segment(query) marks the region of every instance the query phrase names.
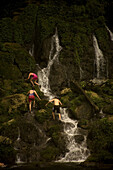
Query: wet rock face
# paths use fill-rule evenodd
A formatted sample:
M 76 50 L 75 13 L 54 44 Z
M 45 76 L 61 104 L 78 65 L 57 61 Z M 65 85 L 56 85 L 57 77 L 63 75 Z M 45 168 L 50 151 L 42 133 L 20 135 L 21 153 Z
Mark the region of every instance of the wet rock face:
M 26 96 L 23 94 L 13 94 L 15 95 L 10 95 L 6 97 L 4 97 L 2 101 L 1 102 L 1 103 L 8 112 L 9 113 L 14 112 L 18 111 L 16 110 L 21 107 L 26 108 L 27 107 L 26 104 Z
M 67 86 L 67 77 L 65 69 L 65 67 L 57 62 L 55 63 L 54 63 L 51 69 L 49 78 L 50 82 L 50 86 L 52 91 L 58 93 L 59 93 L 62 88 Z
M 75 135 L 74 139 L 75 137 L 75 142 L 79 144 L 81 144 L 84 140 L 84 136 L 80 135 Z
M 51 38 L 48 38 L 44 40 L 42 44 L 39 43 L 35 41 L 34 52 L 34 56 L 37 64 L 38 63 L 39 64 L 40 68 L 43 68 L 47 67 L 48 62 L 49 58 L 49 56 L 51 48 Z
M 76 106 L 75 112 L 77 119 L 90 119 L 92 115 L 90 114 L 92 114 L 92 110 L 89 104 L 87 103 L 83 103 L 83 104 L 77 107 Z
M 18 123 L 19 133 L 17 139 L 14 144 L 17 151 L 17 155 L 20 156 L 21 161 L 25 162 L 34 161 L 38 161 L 39 159 L 40 152 L 45 146 L 46 148 L 46 141 L 48 138 L 44 132 L 44 131 L 43 127 L 36 122 L 34 118 L 34 116 L 29 113 L 26 113 L 23 118 L 22 117 Z
M 52 66 L 50 70 L 50 73 L 49 78 L 51 90 L 56 93 L 59 93 L 59 89 L 60 90 L 68 86 L 68 87 L 70 86 L 70 82 L 74 80 L 78 80 L 91 79 L 93 75 L 93 67 L 92 67 L 94 59 L 94 56 L 93 56 L 89 58 L 89 54 L 83 57 L 85 58 L 82 62 L 81 64 L 83 67 L 81 72 L 81 67 L 77 62 L 73 53 L 66 51 L 63 49 L 62 49 L 59 54 L 58 60 L 55 61 Z M 48 59 L 49 61 L 49 56 L 51 48 L 51 38 L 44 40 L 42 45 L 40 46 L 42 47 L 37 47 L 36 50 L 40 49 L 39 50 L 36 54 L 35 57 L 41 69 L 47 67 Z M 55 49 L 53 48 L 52 54 L 55 54 Z M 88 61 L 86 64 L 85 61 Z
M 18 133 L 17 138 L 14 142 L 14 147 L 17 153 L 16 156 L 16 162 L 20 161 L 21 160 L 23 162 L 31 162 L 43 160 L 44 161 L 49 161 L 56 160 L 56 159 L 60 154 L 60 153 L 64 152 L 65 148 L 64 141 L 65 143 L 65 137 L 61 135 L 61 131 L 60 128 L 62 129 L 60 123 L 59 125 L 57 121 L 53 121 L 49 120 L 49 122 L 44 121 L 41 123 L 39 123 L 37 119 L 35 119 L 36 110 L 31 114 L 32 113 L 27 113 L 19 119 L 18 120 L 17 125 L 18 129 Z
M 30 56 L 26 49 L 25 49 L 20 45 L 16 43 L 6 43 L 2 44 L 2 49 L 0 51 L 1 60 L 0 61 L 1 68 L 0 69 L 0 74 L 3 79 L 7 79 L 14 80 L 22 79 L 22 77 L 26 72 L 30 72 L 31 69 L 32 71 L 35 67 L 35 61 L 34 57 Z

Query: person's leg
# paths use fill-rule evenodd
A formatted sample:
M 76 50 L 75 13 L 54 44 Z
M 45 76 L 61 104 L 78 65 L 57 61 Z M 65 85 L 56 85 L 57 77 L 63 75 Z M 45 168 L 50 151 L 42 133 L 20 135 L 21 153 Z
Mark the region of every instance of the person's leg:
M 30 81 L 34 87 L 33 78 L 30 79 L 30 80 Z
M 34 84 L 35 84 L 39 86 L 39 85 L 35 79 Z
M 56 109 L 57 111 L 58 117 L 59 115 L 59 119 L 61 122 L 61 116 L 60 112 L 60 108 L 59 105 Z
M 31 113 L 31 106 L 32 102 L 30 100 L 29 105 L 29 110 Z
M 33 106 L 35 109 L 35 99 L 33 102 Z
M 61 114 L 59 112 L 59 119 L 61 122 Z
M 53 111 L 52 113 L 54 121 L 55 119 L 55 115 Z

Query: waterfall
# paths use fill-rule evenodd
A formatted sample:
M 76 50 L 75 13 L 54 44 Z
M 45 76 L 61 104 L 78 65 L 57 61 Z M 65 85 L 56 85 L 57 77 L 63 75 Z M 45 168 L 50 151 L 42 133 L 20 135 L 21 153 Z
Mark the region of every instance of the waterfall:
M 102 52 L 99 48 L 97 40 L 95 36 L 93 34 L 93 44 L 95 52 L 95 60 L 94 62 L 96 69 L 95 73 L 96 71 L 96 77 L 94 77 L 98 79 L 102 79 L 106 78 L 107 75 L 106 66 L 107 65 Z
M 20 129 L 18 126 L 18 134 L 17 141 L 16 139 L 14 146 L 15 144 L 14 149 L 17 151 L 15 163 L 17 164 L 21 164 L 26 162 L 25 158 L 26 159 L 25 157 L 24 160 L 23 162 L 22 159 L 24 156 L 22 155 L 24 155 L 21 151 L 21 141 L 22 143 L 20 136 Z
M 78 130 L 80 130 L 77 126 L 78 122 L 77 120 L 73 120 L 69 118 L 67 109 L 65 108 L 60 109 L 62 113 L 62 121 L 65 125 L 64 126 L 64 133 L 66 133 L 68 141 L 67 142 L 67 149 L 70 151 L 66 153 L 65 157 L 59 159 L 57 162 L 82 162 L 86 160 L 86 159 L 89 155 L 90 154 L 88 148 L 87 150 L 86 139 L 86 135 L 84 135 Z M 45 94 L 43 95 L 47 96 L 49 100 L 50 99 L 54 97 L 54 94 L 52 94 L 49 82 L 49 78 L 50 72 L 51 67 L 54 62 L 58 61 L 58 57 L 60 52 L 62 49 L 62 48 L 59 44 L 58 33 L 56 29 L 56 33 L 53 36 L 51 40 L 51 48 L 49 56 L 49 59 L 47 67 L 39 70 L 38 72 L 39 84 L 41 84 L 41 91 Z M 82 142 L 78 143 L 75 140 L 75 138 L 78 136 L 82 136 L 83 138 Z M 82 70 L 80 67 L 80 77 L 82 77 Z
M 106 28 L 108 31 L 110 35 L 111 41 L 113 41 L 113 34 L 107 26 L 106 27 Z
M 81 81 L 83 77 L 83 73 L 84 73 L 81 67 L 79 65 L 80 73 L 80 79 Z
M 29 54 L 32 56 L 34 56 L 34 43 L 31 48 L 29 50 Z
M 57 29 L 56 28 L 55 36 L 54 34 L 51 40 L 51 48 L 49 56 L 49 59 L 47 67 L 42 69 L 41 71 L 41 68 L 38 72 L 39 84 L 41 85 L 41 89 L 40 89 L 44 94 L 46 96 L 50 99 L 54 97 L 54 96 L 51 92 L 49 81 L 50 70 L 52 65 L 54 62 L 54 61 L 58 61 L 58 57 L 60 52 L 62 49 L 63 48 L 59 45 L 59 41 Z
M 84 162 L 90 154 L 89 150 L 87 149 L 86 140 L 86 135 L 83 131 L 83 134 L 77 126 L 78 122 L 77 120 L 73 120 L 69 118 L 67 109 L 65 108 L 64 108 L 60 110 L 62 111 L 60 112 L 63 112 L 62 117 L 62 122 L 64 122 L 64 132 L 67 136 L 67 147 L 68 151 L 65 156 L 66 157 L 64 157 L 57 161 L 58 162 L 76 162 L 81 163 L 79 162 Z M 82 137 L 82 141 L 76 142 L 76 137 L 78 137 L 78 135 L 81 139 Z

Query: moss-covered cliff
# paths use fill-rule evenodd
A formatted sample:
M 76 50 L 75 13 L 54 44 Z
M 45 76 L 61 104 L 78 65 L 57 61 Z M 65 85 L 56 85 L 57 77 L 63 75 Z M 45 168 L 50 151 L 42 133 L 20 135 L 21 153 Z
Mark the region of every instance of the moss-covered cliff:
M 64 155 L 66 151 L 65 141 L 65 137 L 62 133 L 63 129 L 63 125 L 57 121 L 54 122 L 51 118 L 51 113 L 52 105 L 49 105 L 47 109 L 44 104 L 47 102 L 37 86 L 36 89 L 41 99 L 40 103 L 37 99 L 36 109 L 34 111 L 34 118 L 28 112 L 28 102 L 26 97 L 28 90 L 32 89 L 30 82 L 25 80 L 27 77 L 29 72 L 37 72 L 36 63 L 42 68 L 47 66 L 48 59 L 51 46 L 51 38 L 55 33 L 57 27 L 60 44 L 62 48 L 59 57 L 59 61 L 52 65 L 52 69 L 50 71 L 50 84 L 52 91 L 59 95 L 60 95 L 63 106 L 68 108 L 70 117 L 79 121 L 78 126 L 89 131 L 88 138 L 88 146 L 91 151 L 91 156 L 88 161 L 103 162 L 111 163 L 113 159 L 112 144 L 112 133 L 113 126 L 112 122 L 113 108 L 113 73 L 112 60 L 113 48 L 109 33 L 106 28 L 106 24 L 110 23 L 106 19 L 106 10 L 108 7 L 108 2 L 102 1 L 77 1 L 73 2 L 68 0 L 59 2 L 57 1 L 33 2 L 19 12 L 18 15 L 11 15 L 12 18 L 7 17 L 0 20 L 0 90 L 1 97 L 0 102 L 0 162 L 9 163 L 14 163 L 17 152 L 14 150 L 14 146 L 20 149 L 20 146 L 17 140 L 19 135 L 18 129 L 20 129 L 21 137 L 21 155 L 25 152 L 24 162 L 28 157 L 28 161 L 43 161 L 47 162 L 56 160 L 61 154 Z M 95 54 L 93 44 L 93 33 L 97 38 L 98 42 L 101 49 L 107 62 L 108 79 L 99 84 L 95 84 L 89 80 L 93 78 L 94 68 L 93 69 Z M 33 47 L 32 57 L 29 53 L 29 50 Z M 79 86 L 77 86 L 72 81 L 79 81 Z M 112 25 L 109 24 L 112 30 Z M 47 139 L 51 139 L 48 142 Z M 38 130 L 39 127 L 41 131 Z

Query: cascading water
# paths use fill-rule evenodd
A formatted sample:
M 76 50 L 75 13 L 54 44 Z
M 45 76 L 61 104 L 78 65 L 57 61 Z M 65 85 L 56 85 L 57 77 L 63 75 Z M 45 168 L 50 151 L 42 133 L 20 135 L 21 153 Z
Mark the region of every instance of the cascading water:
M 80 71 L 80 79 L 81 81 L 83 77 L 83 73 L 84 73 L 81 67 L 79 67 Z
M 49 99 L 54 97 L 54 96 L 51 92 L 49 81 L 50 70 L 53 63 L 53 62 L 57 60 L 58 62 L 58 57 L 60 52 L 62 49 L 62 48 L 59 44 L 59 40 L 57 30 L 56 28 L 55 36 L 54 34 L 51 40 L 51 49 L 50 51 L 48 64 L 46 68 L 42 68 L 44 69 L 38 71 L 39 84 L 41 85 L 41 89 L 40 89 L 44 94 L 44 95 L 48 97 Z
M 106 28 L 108 31 L 110 35 L 111 41 L 113 41 L 113 34 L 107 26 L 106 27 Z
M 70 150 L 66 153 L 65 157 L 64 157 L 57 161 L 58 162 L 75 162 L 77 163 L 84 162 L 90 154 L 90 153 L 87 147 L 86 140 L 86 135 L 88 135 L 81 131 L 80 130 L 77 126 L 78 122 L 77 120 L 73 120 L 69 118 L 68 114 L 68 110 L 65 108 L 63 108 L 62 110 L 61 108 L 61 112 L 63 112 L 62 117 L 62 121 L 64 124 L 64 131 L 67 136 L 67 149 Z M 81 140 L 80 139 L 78 143 L 76 140 L 77 136 L 78 137 L 82 139 Z
M 29 51 L 29 54 L 32 56 L 34 56 L 34 44 L 33 44 Z
M 17 164 L 21 164 L 26 162 L 26 158 L 25 157 L 23 162 L 22 160 L 23 154 L 21 152 L 21 144 L 20 131 L 19 126 L 18 128 L 18 136 L 16 142 L 15 140 L 15 144 L 14 148 L 17 152 L 15 163 Z
M 94 64 L 96 68 L 95 67 L 95 71 L 96 73 L 95 78 L 100 79 L 105 79 L 107 76 L 107 71 L 106 70 L 107 66 L 106 61 L 104 57 L 102 52 L 99 47 L 98 44 L 96 37 L 93 35 L 93 44 L 95 51 L 95 59 L 94 63 L 96 64 Z
M 90 154 L 88 148 L 87 150 L 86 141 L 86 135 L 82 135 L 79 131 L 77 126 L 78 122 L 77 120 L 73 120 L 69 118 L 67 109 L 66 108 L 62 108 L 61 110 L 62 114 L 62 122 L 64 122 L 65 123 L 64 128 L 64 133 L 66 133 L 68 139 L 67 148 L 69 151 L 70 152 L 66 153 L 65 157 L 60 159 L 61 160 L 57 160 L 57 162 L 82 162 L 86 160 L 86 159 L 89 155 Z M 41 68 L 38 72 L 39 84 L 41 84 L 41 89 L 40 89 L 45 95 L 47 97 L 50 99 L 54 97 L 54 93 L 53 95 L 50 88 L 49 79 L 50 71 L 51 67 L 54 62 L 58 61 L 58 57 L 60 52 L 62 48 L 59 44 L 59 42 L 57 30 L 54 36 L 52 38 L 51 43 L 51 47 L 48 64 L 47 67 L 41 70 Z M 81 135 L 83 138 L 83 140 L 81 144 L 78 144 L 75 140 L 75 138 L 77 135 Z M 54 52 L 55 50 L 55 54 Z

